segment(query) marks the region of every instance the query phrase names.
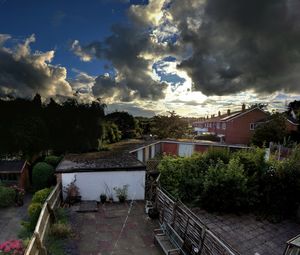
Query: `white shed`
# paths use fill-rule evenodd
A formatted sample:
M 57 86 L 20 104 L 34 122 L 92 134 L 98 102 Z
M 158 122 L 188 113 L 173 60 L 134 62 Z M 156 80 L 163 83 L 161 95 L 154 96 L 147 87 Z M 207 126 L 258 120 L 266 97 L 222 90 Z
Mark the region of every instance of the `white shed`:
M 117 200 L 116 194 L 114 188 L 121 188 L 125 185 L 128 185 L 128 200 L 143 200 L 145 196 L 145 180 L 146 166 L 132 155 L 125 152 L 104 151 L 102 152 L 98 152 L 79 154 L 70 154 L 65 156 L 56 169 L 56 173 L 60 175 L 63 187 L 67 187 L 76 177 L 76 185 L 79 189 L 82 200 L 95 200 L 99 201 L 101 193 L 105 193 L 108 197 L 113 196 L 114 200 Z

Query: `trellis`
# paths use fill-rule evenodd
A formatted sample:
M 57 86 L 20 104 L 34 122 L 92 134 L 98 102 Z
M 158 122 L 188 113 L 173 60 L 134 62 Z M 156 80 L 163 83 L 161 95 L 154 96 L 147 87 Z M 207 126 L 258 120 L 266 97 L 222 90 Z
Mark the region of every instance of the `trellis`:
M 160 188 L 157 188 L 156 199 L 156 204 L 159 211 L 159 220 L 161 224 L 169 223 L 174 229 L 177 233 L 184 241 L 182 252 L 186 254 L 197 255 L 239 255 L 239 253 L 230 247 L 226 242 L 222 240 L 218 237 L 211 231 L 205 225 L 198 216 L 193 213 L 190 209 L 181 202 L 177 201 Z

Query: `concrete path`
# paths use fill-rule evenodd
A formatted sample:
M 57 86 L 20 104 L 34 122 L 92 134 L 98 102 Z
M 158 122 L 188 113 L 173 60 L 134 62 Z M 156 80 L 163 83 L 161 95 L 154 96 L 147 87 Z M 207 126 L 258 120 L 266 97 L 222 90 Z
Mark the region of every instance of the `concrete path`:
M 242 255 L 282 255 L 286 246 L 286 241 L 299 234 L 300 234 L 300 224 L 288 220 L 275 224 L 265 220 L 263 221 L 257 221 L 253 215 L 245 215 L 241 216 L 233 215 L 222 215 L 210 214 L 203 210 L 194 210 L 205 225 L 228 243 Z
M 153 240 L 153 229 L 158 228 L 158 223 L 148 218 L 144 211 L 144 202 L 134 202 L 130 211 L 130 203 L 126 203 L 122 204 L 118 203 L 99 205 L 99 212 L 80 213 L 76 212 L 76 207 L 71 207 L 71 221 L 73 229 L 77 231 L 78 247 L 81 255 L 87 255 L 136 255 L 160 255 L 162 254 L 159 248 L 154 245 Z
M 0 243 L 2 243 L 8 240 L 17 239 L 19 238 L 17 236 L 21 228 L 21 221 L 25 219 L 27 216 L 27 208 L 30 203 L 32 196 L 30 195 L 26 195 L 24 201 L 24 205 L 21 207 L 16 207 L 14 206 L 6 208 L 1 208 L 0 211 Z

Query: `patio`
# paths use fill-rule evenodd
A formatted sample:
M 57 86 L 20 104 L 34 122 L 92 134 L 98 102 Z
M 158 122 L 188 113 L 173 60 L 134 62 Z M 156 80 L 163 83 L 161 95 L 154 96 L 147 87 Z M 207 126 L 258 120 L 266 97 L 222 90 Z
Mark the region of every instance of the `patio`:
M 150 219 L 144 212 L 144 202 L 133 201 L 133 203 L 112 203 L 100 204 L 98 212 L 79 213 L 75 211 L 79 208 L 76 205 L 70 208 L 71 212 L 70 212 L 72 227 L 76 231 L 78 243 L 77 243 L 80 254 L 89 255 L 103 255 L 114 254 L 118 255 L 133 254 L 158 255 L 162 254 L 159 247 L 156 247 L 153 242 L 153 230 L 158 227 L 158 222 Z

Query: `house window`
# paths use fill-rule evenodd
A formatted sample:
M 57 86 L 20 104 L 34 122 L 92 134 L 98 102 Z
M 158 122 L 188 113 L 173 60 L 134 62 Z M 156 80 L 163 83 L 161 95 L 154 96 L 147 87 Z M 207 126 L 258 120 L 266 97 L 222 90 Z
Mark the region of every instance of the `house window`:
M 256 123 L 250 123 L 250 130 L 255 130 L 256 125 L 254 124 Z
M 222 123 L 222 129 L 225 130 L 226 128 L 226 123 Z
M 218 130 L 219 128 L 220 130 L 220 123 L 218 122 L 216 126 Z

